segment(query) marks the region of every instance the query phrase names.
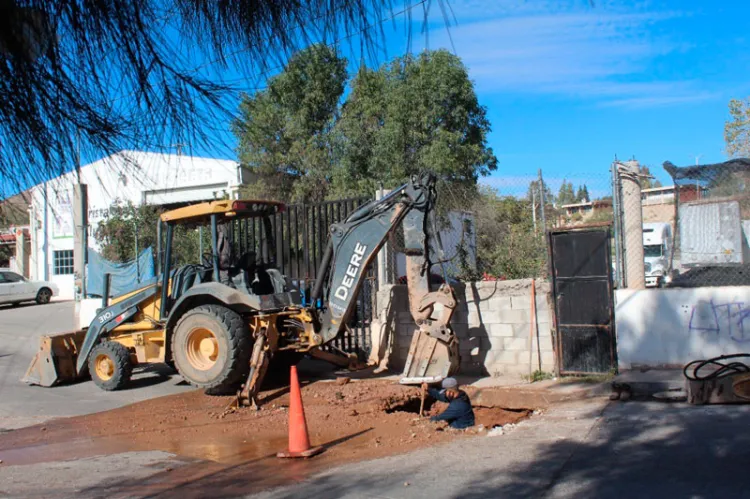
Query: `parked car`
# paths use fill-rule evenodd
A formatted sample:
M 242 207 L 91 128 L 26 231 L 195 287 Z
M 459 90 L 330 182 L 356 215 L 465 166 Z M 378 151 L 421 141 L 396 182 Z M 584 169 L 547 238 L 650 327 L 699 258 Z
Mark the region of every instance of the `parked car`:
M 10 303 L 16 305 L 25 302 L 35 301 L 39 304 L 48 304 L 52 297 L 58 294 L 59 290 L 55 284 L 49 282 L 39 281 L 30 281 L 17 273 L 4 270 L 0 272 L 0 303 Z

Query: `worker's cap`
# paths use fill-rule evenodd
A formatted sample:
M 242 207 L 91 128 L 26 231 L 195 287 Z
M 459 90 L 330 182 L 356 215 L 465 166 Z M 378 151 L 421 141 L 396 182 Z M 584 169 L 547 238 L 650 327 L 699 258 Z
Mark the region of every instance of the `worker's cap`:
M 456 379 L 452 377 L 448 377 L 443 380 L 441 385 L 443 389 L 455 388 L 459 385 Z

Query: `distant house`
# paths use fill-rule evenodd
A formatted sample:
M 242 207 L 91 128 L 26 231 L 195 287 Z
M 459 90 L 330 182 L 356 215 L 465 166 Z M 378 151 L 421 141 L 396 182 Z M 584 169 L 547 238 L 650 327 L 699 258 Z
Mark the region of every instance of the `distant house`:
M 595 201 L 568 204 L 560 206 L 563 216 L 568 219 L 579 219 L 582 221 L 592 217 L 595 213 L 612 208 L 612 200 L 593 200 Z
M 8 268 L 29 277 L 30 270 L 28 265 L 30 252 L 29 225 L 29 206 L 31 198 L 30 191 L 26 191 L 0 201 L 0 268 Z M 23 241 L 24 248 L 19 253 L 17 246 L 18 241 Z M 21 262 L 15 259 L 20 254 Z

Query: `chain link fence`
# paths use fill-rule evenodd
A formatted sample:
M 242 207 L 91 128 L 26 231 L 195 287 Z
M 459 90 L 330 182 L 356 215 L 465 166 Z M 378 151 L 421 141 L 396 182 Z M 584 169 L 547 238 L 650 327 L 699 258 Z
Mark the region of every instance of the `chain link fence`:
M 750 180 L 750 159 L 735 159 L 723 163 L 680 167 L 668 162 L 664 163 L 664 168 L 674 181 L 673 243 L 668 256 L 670 273 L 667 285 L 671 287 L 688 287 L 750 285 L 750 249 L 748 245 L 748 234 L 750 230 L 750 193 L 748 187 Z M 645 245 L 646 252 L 651 252 L 650 247 Z
M 589 175 L 578 175 L 570 180 L 557 176 L 546 179 L 541 171 L 535 176 L 508 177 L 495 179 L 495 186 L 481 181 L 477 187 L 441 181 L 438 186 L 438 201 L 434 223 L 428 223 L 432 283 L 509 280 L 530 278 L 547 279 L 549 270 L 547 240 L 545 235 L 548 230 L 613 225 L 612 187 L 611 176 L 604 167 L 600 172 Z M 384 259 L 386 271 L 381 276 L 389 284 L 406 283 L 406 257 L 403 251 L 403 231 L 398 227 L 386 246 Z

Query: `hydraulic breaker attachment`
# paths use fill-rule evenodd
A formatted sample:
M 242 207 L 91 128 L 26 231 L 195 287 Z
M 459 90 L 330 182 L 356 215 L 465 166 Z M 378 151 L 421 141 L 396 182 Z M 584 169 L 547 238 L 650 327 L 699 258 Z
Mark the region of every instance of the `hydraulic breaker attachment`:
M 76 369 L 76 361 L 87 330 L 41 336 L 39 349 L 21 381 L 28 384 L 49 387 L 62 383 L 74 381 L 79 378 L 80 373 Z
M 400 384 L 436 383 L 458 371 L 460 359 L 458 345 L 458 341 L 450 326 L 450 321 L 456 305 L 456 301 L 451 289 L 448 285 L 442 285 L 438 291 L 425 294 L 420 301 L 418 311 L 420 316 L 417 320 L 418 329 L 413 336 Z M 437 304 L 442 305 L 442 310 L 438 318 L 432 317 L 436 312 Z

